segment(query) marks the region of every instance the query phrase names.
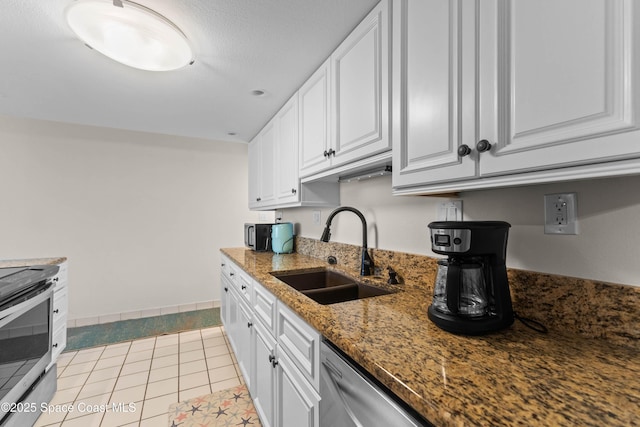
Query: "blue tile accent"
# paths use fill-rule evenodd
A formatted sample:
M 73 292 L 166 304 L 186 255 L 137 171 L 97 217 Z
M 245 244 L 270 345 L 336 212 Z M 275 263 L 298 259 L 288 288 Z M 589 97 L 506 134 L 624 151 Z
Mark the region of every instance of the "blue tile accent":
M 67 346 L 65 351 L 75 350 L 136 339 L 172 333 L 221 325 L 219 308 L 208 309 L 143 318 L 119 321 L 109 323 L 70 328 L 67 332 Z

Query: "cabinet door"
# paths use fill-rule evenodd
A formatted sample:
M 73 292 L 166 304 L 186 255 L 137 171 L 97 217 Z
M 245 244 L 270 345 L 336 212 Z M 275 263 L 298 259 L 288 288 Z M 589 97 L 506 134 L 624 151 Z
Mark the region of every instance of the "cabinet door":
M 221 290 L 220 294 L 221 300 L 220 311 L 220 315 L 222 323 L 228 333 L 230 327 L 229 316 L 229 312 L 230 296 L 229 296 L 231 284 L 229 283 L 227 278 L 221 273 Z
M 268 427 L 275 426 L 276 368 L 272 363 L 276 355 L 276 344 L 275 339 L 264 327 L 260 321 L 255 321 L 254 326 L 254 336 L 253 334 L 255 355 L 253 368 L 254 376 L 253 390 L 252 394 L 255 406 L 263 426 Z
M 496 70 L 481 82 L 481 136 L 494 144 L 491 151 L 480 155 L 480 175 L 492 175 L 546 169 L 555 169 L 640 156 L 639 133 L 633 132 L 639 125 L 638 101 L 640 97 L 639 59 L 640 43 L 638 26 L 640 10 L 633 1 L 585 0 L 514 0 L 482 2 L 480 42 L 481 69 Z M 500 126 L 496 128 L 495 112 Z
M 226 333 L 230 344 L 235 354 L 237 355 L 239 351 L 239 342 L 238 335 L 240 322 L 239 313 L 240 297 L 232 286 L 229 286 L 228 299 L 228 306 L 227 315 L 228 323 L 225 327 Z
M 304 378 L 287 355 L 280 351 L 278 352 L 277 377 L 277 391 L 276 395 L 278 419 L 278 426 L 283 427 L 319 427 L 319 407 L 320 396 Z
M 298 95 L 294 95 L 276 115 L 275 122 L 277 127 L 276 131 L 277 139 L 275 145 L 275 154 L 276 168 L 275 172 L 276 180 L 276 198 L 278 204 L 295 202 L 300 200 L 299 187 L 298 146 Z
M 330 128 L 329 116 L 330 84 L 330 60 L 327 60 L 307 81 L 299 90 L 299 171 L 301 177 L 307 176 L 330 167 L 330 160 L 325 154 L 329 148 Z
M 236 331 L 237 341 L 237 349 L 236 356 L 239 368 L 244 378 L 246 384 L 250 392 L 253 392 L 253 371 L 251 370 L 253 353 L 253 327 L 252 314 L 250 308 L 244 301 L 240 300 L 238 311 L 238 326 Z
M 274 122 L 273 120 L 265 126 L 261 133 L 260 142 L 260 204 L 265 205 L 271 203 L 275 200 L 275 153 L 276 131 Z
M 393 49 L 394 78 L 393 83 L 393 187 L 400 187 L 468 178 L 476 175 L 476 152 L 461 157 L 457 151 L 463 144 L 473 149 L 477 141 L 476 128 L 476 70 L 477 56 L 475 39 L 477 31 L 475 3 L 462 0 L 447 1 L 435 0 L 403 0 L 394 2 Z
M 390 84 L 389 55 L 390 21 L 389 4 L 387 0 L 382 0 L 333 53 L 331 57 L 332 75 L 332 145 L 335 152 L 332 158 L 333 166 L 357 160 L 389 149 L 391 141 L 389 135 L 389 94 Z
M 261 169 L 260 164 L 261 160 L 260 155 L 260 135 L 257 135 L 248 145 L 248 204 L 249 208 L 254 208 L 259 206 L 260 194 L 260 174 Z

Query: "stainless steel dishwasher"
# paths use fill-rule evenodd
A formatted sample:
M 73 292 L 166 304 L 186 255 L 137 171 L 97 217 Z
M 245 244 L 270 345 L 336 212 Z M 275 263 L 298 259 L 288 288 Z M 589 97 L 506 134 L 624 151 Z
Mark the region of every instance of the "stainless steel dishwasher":
M 320 427 L 402 427 L 409 426 L 414 427 L 431 425 L 419 418 L 418 414 L 412 414 L 399 403 L 364 373 L 360 372 L 358 367 L 329 342 L 325 341 L 321 344 L 320 391 L 321 398 L 319 409 Z

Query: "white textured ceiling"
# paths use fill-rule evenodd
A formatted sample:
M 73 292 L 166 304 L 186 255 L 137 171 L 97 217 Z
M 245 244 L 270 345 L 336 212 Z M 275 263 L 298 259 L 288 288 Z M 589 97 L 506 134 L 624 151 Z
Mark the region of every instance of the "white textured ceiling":
M 75 37 L 65 22 L 64 9 L 74 0 L 0 0 L 0 114 L 64 122 L 210 139 L 249 141 L 379 0 L 140 0 L 136 1 L 167 17 L 183 30 L 195 48 L 196 63 L 180 70 L 154 73 L 130 68 L 115 62 L 88 48 Z M 255 89 L 265 90 L 265 96 L 255 97 L 251 92 Z

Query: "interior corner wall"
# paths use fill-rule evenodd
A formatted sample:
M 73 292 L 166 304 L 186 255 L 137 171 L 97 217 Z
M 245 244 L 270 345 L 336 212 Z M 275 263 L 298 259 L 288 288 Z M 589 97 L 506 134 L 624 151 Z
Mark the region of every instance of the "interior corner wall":
M 512 268 L 640 286 L 640 189 L 640 176 L 589 180 L 488 190 L 467 191 L 458 194 L 463 203 L 464 220 L 503 220 L 512 224 L 508 241 L 507 265 Z M 368 222 L 368 242 L 370 247 L 432 256 L 427 225 L 436 220 L 437 204 L 448 199 L 428 196 L 391 196 L 391 177 L 382 177 L 365 181 L 340 184 L 341 206 L 352 206 L 361 210 Z M 544 235 L 544 194 L 577 192 L 579 235 Z M 296 232 L 301 236 L 319 239 L 326 220 L 332 209 L 321 209 L 321 224 L 313 224 L 313 211 L 318 208 L 297 208 L 284 210 L 283 221 L 296 222 Z M 331 229 L 331 240 L 356 245 L 362 242 L 360 220 L 354 215 L 346 211 L 335 217 Z
M 219 248 L 243 245 L 242 223 L 258 221 L 258 214 L 247 209 L 247 144 L 223 142 L 0 116 L 0 259 L 14 259 L 67 256 L 69 265 L 69 318 L 73 319 L 219 300 Z

